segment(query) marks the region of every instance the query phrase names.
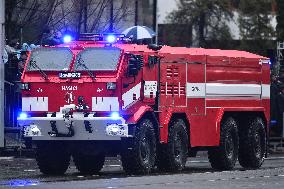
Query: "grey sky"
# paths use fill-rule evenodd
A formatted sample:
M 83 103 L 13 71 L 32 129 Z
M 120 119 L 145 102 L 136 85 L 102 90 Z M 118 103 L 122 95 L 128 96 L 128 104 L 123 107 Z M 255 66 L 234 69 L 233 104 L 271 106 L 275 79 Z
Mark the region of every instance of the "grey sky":
M 158 0 L 158 23 L 161 24 L 161 23 L 165 23 L 165 19 L 168 14 L 173 10 L 177 8 L 177 0 Z

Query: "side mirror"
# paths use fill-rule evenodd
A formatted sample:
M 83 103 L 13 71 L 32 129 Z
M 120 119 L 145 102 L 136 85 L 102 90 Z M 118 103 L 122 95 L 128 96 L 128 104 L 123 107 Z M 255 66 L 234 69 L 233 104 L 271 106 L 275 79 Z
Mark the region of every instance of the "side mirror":
M 139 66 L 139 61 L 135 58 L 130 58 L 128 61 L 128 75 L 131 76 L 136 76 L 138 74 L 139 68 L 140 64 Z

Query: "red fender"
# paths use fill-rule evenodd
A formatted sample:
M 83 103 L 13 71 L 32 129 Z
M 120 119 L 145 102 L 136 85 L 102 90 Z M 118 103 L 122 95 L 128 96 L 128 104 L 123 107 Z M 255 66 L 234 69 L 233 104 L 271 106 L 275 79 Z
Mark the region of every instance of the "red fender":
M 135 111 L 135 113 L 128 119 L 126 121 L 127 124 L 136 124 L 142 117 L 146 112 L 153 112 L 153 110 L 150 106 L 146 105 L 143 105 L 139 107 L 137 111 Z
M 168 108 L 167 110 L 162 112 L 160 118 L 160 124 L 161 122 L 160 131 L 160 142 L 163 143 L 167 143 L 168 141 L 168 129 L 169 123 L 171 119 L 173 111 L 172 112 L 172 108 Z

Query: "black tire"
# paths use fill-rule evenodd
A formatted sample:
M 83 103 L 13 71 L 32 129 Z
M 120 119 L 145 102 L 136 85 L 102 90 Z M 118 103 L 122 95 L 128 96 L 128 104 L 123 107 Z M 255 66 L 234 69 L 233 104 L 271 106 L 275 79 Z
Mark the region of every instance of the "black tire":
M 121 155 L 122 166 L 127 174 L 147 174 L 151 172 L 155 165 L 156 157 L 156 137 L 154 129 L 154 125 L 150 119 L 143 119 L 136 125 L 134 137 L 132 139 L 128 139 L 124 141 L 123 148 Z
M 184 169 L 188 155 L 188 143 L 189 145 L 188 135 L 185 122 L 181 119 L 179 119 L 172 121 L 169 125 L 169 132 L 168 143 L 165 145 L 161 145 L 161 147 L 159 150 L 158 163 L 158 167 L 160 170 L 173 171 L 180 171 Z
M 220 143 L 219 147 L 214 148 L 209 150 L 208 153 L 208 157 L 210 162 L 213 169 L 220 170 L 229 170 L 233 169 L 237 160 L 238 154 L 238 144 L 239 140 L 238 135 L 238 130 L 236 122 L 232 117 L 229 117 L 221 121 L 221 126 Z
M 80 173 L 87 175 L 92 174 L 97 174 L 103 167 L 105 160 L 105 155 L 102 153 L 95 155 L 80 153 L 75 153 L 71 156 L 73 156 L 73 160 L 77 169 L 78 169 Z
M 247 124 L 243 125 L 243 126 L 239 134 L 240 139 L 239 152 L 239 157 L 238 157 L 240 165 L 245 168 L 251 168 L 255 169 L 261 167 L 262 164 L 264 160 L 266 151 L 266 139 L 265 124 L 264 124 L 262 119 L 258 117 L 257 118 L 253 118 L 248 120 Z
M 54 143 L 55 142 L 49 143 L 51 142 L 40 142 L 42 143 L 37 143 L 36 154 L 36 160 L 39 168 L 42 173 L 48 175 L 61 175 L 65 173 L 69 166 L 70 162 L 70 153 L 67 147 L 62 143 L 58 142 Z

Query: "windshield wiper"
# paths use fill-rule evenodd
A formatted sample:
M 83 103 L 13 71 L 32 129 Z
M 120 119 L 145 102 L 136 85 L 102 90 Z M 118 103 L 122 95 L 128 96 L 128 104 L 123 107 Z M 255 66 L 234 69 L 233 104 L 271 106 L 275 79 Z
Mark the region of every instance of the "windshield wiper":
M 35 60 L 31 59 L 30 62 L 31 66 L 39 71 L 42 76 L 45 80 L 48 80 L 48 76 L 47 75 L 37 64 Z
M 95 78 L 95 76 L 92 71 L 89 70 L 89 69 L 84 62 L 84 61 L 81 57 L 80 55 L 77 61 L 78 66 L 80 66 L 84 68 L 87 72 L 90 77 L 94 80 Z

